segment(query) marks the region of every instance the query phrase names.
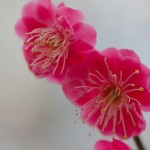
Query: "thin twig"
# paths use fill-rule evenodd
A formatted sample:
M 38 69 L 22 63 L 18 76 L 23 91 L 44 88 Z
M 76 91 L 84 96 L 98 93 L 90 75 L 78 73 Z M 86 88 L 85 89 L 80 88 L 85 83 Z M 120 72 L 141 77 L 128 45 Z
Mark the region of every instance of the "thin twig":
M 137 137 L 134 137 L 134 141 L 136 144 L 138 148 L 138 150 L 146 150 L 139 136 L 135 136 Z

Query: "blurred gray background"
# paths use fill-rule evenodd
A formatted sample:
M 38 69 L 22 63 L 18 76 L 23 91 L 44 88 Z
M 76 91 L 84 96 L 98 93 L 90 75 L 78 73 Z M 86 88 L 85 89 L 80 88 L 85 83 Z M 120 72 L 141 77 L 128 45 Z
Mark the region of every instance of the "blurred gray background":
M 75 124 L 72 122 L 76 119 L 75 112 L 75 107 L 66 99 L 61 90 L 61 87 L 50 83 L 44 79 L 38 80 L 30 73 L 24 60 L 21 48 L 22 42 L 14 33 L 14 24 L 20 16 L 22 7 L 29 0 L 1 0 L 0 7 L 0 149 L 3 150 L 79 150 L 93 150 L 94 143 L 98 140 L 103 138 L 96 130 L 92 133 L 92 137 L 87 134 L 92 130 L 88 126 L 79 121 Z M 150 0 L 64 0 L 67 6 L 82 10 L 85 15 L 85 21 L 95 27 L 98 35 L 97 42 L 97 49 L 101 50 L 108 47 L 127 48 L 135 50 L 139 55 L 145 64 L 150 67 Z M 141 135 L 148 150 L 150 149 L 149 143 L 150 141 L 150 113 L 144 113 L 147 123 L 147 128 Z M 134 150 L 137 150 L 132 140 L 125 141 L 132 146 Z M 53 0 L 56 5 L 62 0 Z

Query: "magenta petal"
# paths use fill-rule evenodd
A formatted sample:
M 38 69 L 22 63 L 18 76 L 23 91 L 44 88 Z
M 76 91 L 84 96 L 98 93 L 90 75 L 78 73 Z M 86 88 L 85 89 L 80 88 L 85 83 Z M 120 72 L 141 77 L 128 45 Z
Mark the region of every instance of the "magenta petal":
M 32 17 L 37 20 L 37 21 L 42 22 L 46 24 L 53 24 L 55 20 L 54 19 L 55 11 L 55 7 L 51 4 L 49 0 L 38 0 L 38 3 L 37 1 L 33 2 L 34 1 L 30 2 L 23 7 L 22 14 L 23 17 L 27 17 L 31 18 Z
M 25 40 L 26 38 L 26 34 L 25 33 L 29 32 L 28 28 L 26 27 L 23 20 L 21 19 L 19 20 L 18 20 L 15 26 L 15 31 L 18 36 Z
M 91 26 L 83 23 L 79 23 L 74 26 L 73 27 L 75 33 L 76 33 L 74 38 L 77 39 L 83 40 L 84 41 L 88 43 L 94 47 L 96 43 L 96 33 L 95 29 Z
M 38 0 L 37 4 L 37 8 L 36 8 L 38 13 L 37 14 L 35 13 L 36 15 L 39 19 L 40 20 L 44 21 L 43 17 L 44 18 L 46 19 L 45 21 L 48 21 L 49 25 L 52 25 L 57 22 L 55 22 L 56 20 L 56 11 L 57 7 L 53 5 L 52 1 L 50 0 Z M 41 9 L 42 7 L 42 11 Z
M 111 142 L 103 140 L 96 142 L 95 147 L 94 145 L 94 150 L 113 150 L 113 147 Z
M 87 42 L 80 40 L 78 40 L 76 41 L 70 45 L 69 50 L 70 54 L 71 53 L 74 51 L 80 55 L 86 54 L 86 53 L 94 51 L 92 49 L 94 48 L 89 44 Z
M 60 7 L 65 7 L 65 6 L 64 2 L 62 2 L 57 6 Z
M 132 57 L 133 59 L 137 59 L 138 62 L 140 59 L 139 57 L 134 51 L 126 49 L 122 49 L 118 52 L 123 56 L 121 57 L 126 57 L 124 58 L 128 57 Z
M 71 100 L 71 102 L 77 106 L 78 106 L 82 105 L 76 100 L 79 99 L 85 92 L 83 88 L 83 90 L 79 90 L 76 88 L 73 89 L 73 90 L 69 87 L 77 87 L 81 85 L 84 85 L 83 81 L 78 78 L 77 78 L 75 79 L 74 79 L 69 82 L 64 82 L 62 87 L 64 92 L 65 94 L 66 92 L 66 97 Z
M 33 17 L 34 15 L 34 11 L 33 11 L 35 8 L 35 3 L 32 1 L 28 3 L 23 7 L 22 12 L 22 16 L 25 17 Z
M 57 10 L 57 16 L 59 17 L 60 16 L 64 16 L 71 25 L 72 26 L 77 23 L 80 22 L 84 21 L 83 20 L 83 15 L 81 11 L 72 9 L 73 8 L 65 7 L 59 7 Z
M 40 5 L 37 5 L 35 8 L 35 14 L 34 14 L 36 19 L 40 22 L 41 22 L 48 25 L 53 23 L 53 16 L 52 19 L 50 13 L 49 15 L 49 10 L 44 7 Z
M 22 18 L 25 26 L 26 26 L 27 30 L 27 32 L 29 32 L 37 28 L 47 27 L 46 26 L 46 24 L 41 23 L 37 21 L 33 18 L 24 18 L 26 17 Z
M 38 4 L 48 9 L 51 8 L 56 7 L 52 4 L 51 0 L 35 0 L 37 3 Z
M 94 147 L 94 150 L 132 150 L 128 145 L 118 140 L 115 140 L 115 139 L 111 142 L 103 140 L 97 141 Z
M 56 28 L 60 28 L 60 30 L 65 30 L 63 31 L 67 32 L 71 35 L 75 34 L 74 33 L 73 28 L 72 27 L 66 19 L 66 18 L 62 16 L 58 18 L 57 17 L 57 21 Z
M 87 69 L 85 67 L 77 66 L 79 65 L 72 67 L 67 71 L 66 77 L 65 75 L 65 80 L 63 82 L 62 88 L 67 97 L 73 101 L 76 100 L 81 97 L 81 94 L 82 96 L 85 92 L 85 90 L 81 91 L 79 91 L 81 90 L 77 88 L 73 88 L 81 85 L 84 85 L 84 81 L 83 83 L 82 78 L 85 78 L 87 75 Z M 76 76 L 77 77 L 72 80 L 70 80 L 72 76 Z M 77 69 L 78 71 L 78 72 L 76 71 Z M 75 103 L 77 104 L 76 101 Z M 81 73 L 78 73 L 79 72 Z
M 112 143 L 115 150 L 132 150 L 128 145 L 118 140 L 113 140 L 113 142 Z

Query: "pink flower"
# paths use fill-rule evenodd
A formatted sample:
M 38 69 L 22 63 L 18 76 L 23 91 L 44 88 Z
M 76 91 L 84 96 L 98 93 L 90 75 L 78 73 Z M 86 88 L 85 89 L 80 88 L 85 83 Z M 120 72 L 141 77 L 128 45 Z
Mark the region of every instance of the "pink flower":
M 83 121 L 88 123 L 94 128 L 96 128 L 105 135 L 110 135 L 115 134 L 121 138 L 128 138 L 132 136 L 136 136 L 142 132 L 145 128 L 145 122 L 141 112 L 141 110 L 146 111 L 150 110 L 150 70 L 146 66 L 141 63 L 139 58 L 133 51 L 124 49 L 118 51 L 114 48 L 105 49 L 101 54 L 95 51 L 90 54 L 87 60 L 84 65 L 80 66 L 75 66 L 69 69 L 64 80 L 63 85 L 63 90 L 67 98 L 71 100 L 76 106 L 80 108 L 81 112 L 81 117 Z
M 89 50 L 91 50 L 95 45 L 96 41 L 96 33 L 94 29 L 90 26 L 83 23 L 83 16 L 81 12 L 65 6 L 62 2 L 58 7 L 54 6 L 50 0 L 32 0 L 28 4 L 23 7 L 22 13 L 22 17 L 17 23 L 15 28 L 16 32 L 24 41 L 23 51 L 27 62 L 31 71 L 38 77 L 46 77 L 50 79 L 54 79 L 58 81 L 62 80 L 67 69 L 69 67 L 73 64 L 80 64 L 84 59 Z
M 129 146 L 122 142 L 118 140 L 115 140 L 115 139 L 111 142 L 103 140 L 97 141 L 94 147 L 94 150 L 132 150 Z

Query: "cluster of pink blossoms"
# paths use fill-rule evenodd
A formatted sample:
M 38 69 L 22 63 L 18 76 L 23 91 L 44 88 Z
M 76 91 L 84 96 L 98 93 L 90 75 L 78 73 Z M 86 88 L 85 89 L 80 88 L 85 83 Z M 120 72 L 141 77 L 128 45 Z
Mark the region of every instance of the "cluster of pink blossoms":
M 114 48 L 109 48 L 100 52 L 99 52 L 94 48 L 96 43 L 96 32 L 94 28 L 88 25 L 83 22 L 83 15 L 81 11 L 67 7 L 62 3 L 57 6 L 53 5 L 50 0 L 32 0 L 28 4 L 23 7 L 22 16 L 16 24 L 15 28 L 16 32 L 24 41 L 23 50 L 24 55 L 30 70 L 38 77 L 42 77 L 59 82 L 62 86 L 63 92 L 70 101 L 79 108 L 81 119 L 93 128 L 97 128 L 103 135 L 116 136 L 121 139 L 125 139 L 139 135 L 145 128 L 146 124 L 141 111 L 150 111 L 150 70 L 145 65 L 141 63 L 140 59 L 132 50 L 124 49 L 118 50 Z M 123 143 L 117 140 L 113 140 L 113 142 L 101 141 L 97 142 L 95 146 L 95 150 L 120 150 L 118 149 L 127 150 L 132 150 Z

